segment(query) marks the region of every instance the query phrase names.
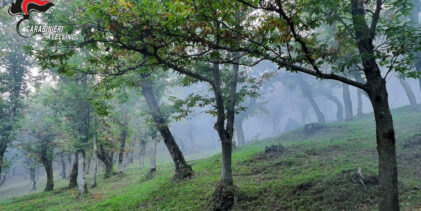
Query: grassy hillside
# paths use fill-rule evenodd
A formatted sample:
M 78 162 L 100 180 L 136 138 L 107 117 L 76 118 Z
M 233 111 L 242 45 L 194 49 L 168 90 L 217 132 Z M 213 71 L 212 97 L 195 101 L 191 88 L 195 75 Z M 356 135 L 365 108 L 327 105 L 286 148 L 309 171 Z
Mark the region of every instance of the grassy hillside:
M 235 150 L 233 154 L 233 168 L 235 182 L 237 189 L 236 210 L 368 210 L 376 209 L 378 198 L 377 162 L 374 121 L 370 113 L 349 123 L 340 122 L 327 124 L 320 130 L 308 135 L 300 128 L 280 136 L 253 143 Z M 139 172 L 135 166 L 129 168 L 124 175 L 113 177 L 105 181 L 100 178 L 98 188 L 89 189 L 89 193 L 80 201 L 75 200 L 76 190 L 66 190 L 64 184 L 59 184 L 57 190 L 49 193 L 39 193 L 6 200 L 0 203 L 0 210 L 179 210 L 197 210 L 210 209 L 210 199 L 220 175 L 221 157 L 216 155 L 205 159 L 192 161 L 195 176 L 190 180 L 178 182 L 170 181 L 174 171 L 171 164 L 160 164 L 156 173 L 149 175 L 146 170 Z M 414 210 L 421 209 L 421 113 L 410 113 L 408 108 L 393 110 L 397 140 L 401 206 L 405 210 Z M 280 143 L 287 149 L 284 153 L 263 153 L 265 146 Z M 355 173 L 360 166 L 365 179 L 362 185 Z

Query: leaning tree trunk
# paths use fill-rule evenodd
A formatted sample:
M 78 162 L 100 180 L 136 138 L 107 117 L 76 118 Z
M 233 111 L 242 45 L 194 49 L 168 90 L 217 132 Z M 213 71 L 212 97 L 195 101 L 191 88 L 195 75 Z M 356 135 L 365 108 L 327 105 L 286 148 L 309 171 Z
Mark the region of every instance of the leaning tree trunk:
M 141 171 L 144 167 L 145 154 L 146 142 L 145 140 L 141 139 L 141 141 L 139 143 L 140 147 L 139 152 L 139 168 Z
M 243 128 L 243 119 L 241 118 L 241 114 L 240 114 L 237 119 L 236 119 L 234 123 L 235 123 L 235 129 L 237 137 L 238 142 L 238 146 L 242 146 L 245 145 L 245 138 Z
M 153 138 L 152 141 L 150 153 L 150 171 L 151 173 L 156 171 L 156 148 L 157 142 L 156 138 Z
M 412 89 L 409 84 L 405 79 L 401 78 L 399 80 L 401 85 L 402 85 L 410 103 L 410 105 L 411 111 L 416 112 L 417 110 L 417 105 L 415 96 L 412 90 Z
M 91 178 L 91 183 L 90 187 L 92 188 L 97 186 L 96 178 L 97 174 L 98 163 L 97 150 L 97 141 L 95 135 L 93 138 L 93 147 L 92 158 L 93 166 Z
M 322 124 L 326 122 L 324 115 L 321 111 L 319 107 L 314 99 L 313 94 L 309 87 L 306 80 L 301 78 L 298 78 L 298 81 L 300 85 L 303 95 L 307 98 L 313 109 L 317 117 L 319 123 L 323 123 Z
M 77 186 L 78 169 L 78 153 L 76 153 L 75 156 L 72 167 L 70 175 L 69 183 L 68 188 L 73 188 Z
M 36 177 L 35 179 L 36 173 L 36 169 L 34 167 L 30 167 L 29 170 L 31 185 L 31 190 L 36 190 Z
M 165 144 L 169 151 L 175 165 L 175 174 L 174 179 L 178 180 L 179 179 L 190 178 L 193 172 L 191 166 L 187 164 L 181 151 L 179 147 L 175 141 L 173 136 L 162 113 L 161 112 L 151 86 L 145 81 L 141 84 L 142 88 L 142 93 L 147 103 L 150 112 L 152 116 L 156 126 L 160 132 Z
M 46 186 L 44 190 L 45 191 L 52 191 L 54 188 L 53 169 L 52 164 L 52 158 L 48 155 L 47 150 L 48 149 L 43 149 L 41 153 L 41 160 L 46 172 L 47 179 Z
M 326 121 L 324 115 L 321 111 L 319 107 L 311 94 L 307 95 L 306 96 L 310 103 L 317 117 L 319 123 L 325 123 Z
M 62 179 L 66 179 L 67 178 L 66 173 L 66 163 L 64 158 L 64 154 L 62 151 L 59 156 L 60 157 L 61 167 L 61 171 L 60 176 L 61 174 Z
M 86 191 L 85 177 L 84 179 L 85 172 L 84 174 L 85 166 L 85 154 L 83 150 L 79 150 L 78 155 L 78 161 L 77 159 L 78 165 L 78 169 L 77 182 L 78 190 L 77 199 L 80 199 L 87 190 Z
M 335 104 L 337 108 L 336 117 L 337 121 L 342 121 L 343 119 L 343 109 L 342 104 L 338 98 L 332 94 L 328 93 L 330 94 L 326 94 L 326 98 L 331 101 Z
M 349 85 L 348 85 L 344 83 L 342 84 L 343 92 L 343 97 L 345 109 L 345 117 L 346 121 L 351 121 L 353 118 L 353 114 L 352 101 L 350 96 L 350 92 Z

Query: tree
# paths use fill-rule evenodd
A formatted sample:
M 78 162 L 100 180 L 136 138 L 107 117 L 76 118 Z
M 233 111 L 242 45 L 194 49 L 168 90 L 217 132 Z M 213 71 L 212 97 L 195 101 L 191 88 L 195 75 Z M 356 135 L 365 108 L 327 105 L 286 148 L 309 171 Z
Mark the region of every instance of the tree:
M 417 105 L 416 99 L 411 87 L 407 81 L 405 80 L 404 75 L 402 78 L 402 75 L 399 79 L 399 81 L 403 88 L 408 98 L 410 105 L 411 111 L 416 112 L 418 110 Z
M 38 92 L 31 102 L 26 114 L 23 124 L 24 126 L 21 132 L 23 133 L 20 138 L 20 146 L 29 154 L 33 155 L 41 162 L 45 169 L 47 177 L 47 181 L 45 191 L 52 191 L 54 187 L 53 172 L 53 166 L 54 146 L 57 145 L 57 141 L 60 137 L 61 121 L 60 117 L 51 105 L 52 103 L 52 90 L 47 88 Z
M 377 145 L 379 157 L 379 179 L 381 198 L 379 210 L 399 210 L 395 139 L 392 116 L 390 112 L 385 78 L 381 74 L 381 67 L 387 68 L 389 72 L 394 70 L 407 73 L 411 70 L 407 67 L 411 62 L 413 48 L 419 49 L 419 41 L 414 28 L 409 27 L 408 21 L 403 16 L 410 8 L 408 1 L 386 1 L 378 0 L 369 2 L 356 0 L 345 1 L 307 1 L 303 2 L 263 1 L 254 1 L 238 0 L 242 6 L 261 13 L 252 13 L 260 18 L 261 27 L 243 27 L 243 31 L 226 28 L 232 36 L 242 38 L 241 46 L 237 40 L 234 45 L 228 47 L 219 44 L 211 43 L 213 48 L 226 49 L 234 52 L 240 50 L 247 52 L 259 59 L 266 59 L 277 63 L 279 67 L 289 70 L 302 72 L 323 79 L 337 80 L 347 84 L 361 89 L 367 92 L 373 107 L 376 121 Z M 339 34 L 336 46 L 327 46 L 319 42 L 317 30 L 322 25 L 332 25 L 333 22 L 339 24 L 334 33 Z M 362 83 L 335 73 L 336 69 L 342 70 L 356 65 L 360 67 L 368 83 Z M 234 12 L 230 10 L 222 10 L 220 16 L 224 18 L 224 22 L 228 22 L 234 19 Z M 188 29 L 193 35 L 193 39 L 209 43 L 207 39 Z M 342 55 L 350 53 L 350 49 L 354 51 L 350 60 L 344 61 Z M 378 44 L 374 42 L 377 36 L 382 36 L 386 38 L 384 42 Z M 232 5 L 221 8 L 233 8 L 235 3 L 229 3 Z M 383 49 L 378 49 L 374 45 L 382 45 Z M 324 65 L 331 68 L 324 69 Z
M 349 85 L 348 85 L 344 83 L 342 84 L 343 94 L 343 99 L 345 107 L 345 113 L 346 121 L 351 121 L 353 118 L 353 112 L 352 101 L 351 99 Z
M 11 26 L 13 22 L 12 18 L 7 16 L 1 15 L 2 22 L 0 24 L 0 52 L 2 52 L 2 56 L 0 58 L 0 136 L 0 175 L 7 162 L 4 156 L 9 143 L 14 140 L 14 133 L 17 129 L 17 123 L 21 117 L 22 105 L 23 105 L 22 101 L 26 91 L 27 80 L 24 79 L 29 75 L 28 67 L 30 64 L 30 59 L 24 52 L 23 46 L 29 44 L 29 42 L 18 36 L 13 36 L 9 34 L 14 32 Z M 2 7 L 7 3 L 4 1 Z

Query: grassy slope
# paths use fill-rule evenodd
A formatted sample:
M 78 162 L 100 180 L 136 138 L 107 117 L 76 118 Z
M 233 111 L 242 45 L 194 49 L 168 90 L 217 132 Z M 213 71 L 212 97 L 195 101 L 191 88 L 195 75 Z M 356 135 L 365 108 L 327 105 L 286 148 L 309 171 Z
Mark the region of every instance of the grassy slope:
M 233 156 L 233 171 L 238 194 L 235 210 L 264 210 L 363 210 L 376 208 L 378 189 L 376 180 L 377 162 L 374 122 L 371 114 L 349 123 L 329 123 L 320 131 L 306 136 L 301 128 L 277 137 L 250 144 L 244 147 L 235 149 Z M 129 168 L 124 176 L 115 176 L 106 181 L 99 179 L 99 187 L 92 189 L 81 201 L 75 201 L 76 190 L 64 190 L 65 184 L 60 184 L 58 190 L 48 193 L 39 193 L 6 200 L 0 203 L 0 210 L 136 210 L 201 210 L 210 208 L 210 198 L 220 175 L 221 157 L 216 155 L 205 159 L 192 161 L 195 176 L 190 180 L 178 182 L 171 181 L 173 169 L 171 164 L 158 165 L 158 171 L 153 175 L 148 175 L 146 170 L 139 172 L 135 166 Z M 421 209 L 421 113 L 413 114 L 406 107 L 393 111 L 397 140 L 401 206 L 406 210 Z M 284 154 L 262 154 L 265 146 L 280 142 L 287 148 Z M 365 188 L 354 176 L 359 165 L 365 177 Z

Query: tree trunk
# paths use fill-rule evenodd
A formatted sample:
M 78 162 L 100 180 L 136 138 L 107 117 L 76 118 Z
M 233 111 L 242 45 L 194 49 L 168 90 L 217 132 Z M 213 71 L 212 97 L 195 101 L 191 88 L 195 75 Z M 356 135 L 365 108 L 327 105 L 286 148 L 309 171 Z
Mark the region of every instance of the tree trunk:
M 339 99 L 335 96 L 329 93 L 325 95 L 327 99 L 331 101 L 335 104 L 337 108 L 336 117 L 337 121 L 342 121 L 343 119 L 343 109 L 342 104 Z
M 376 123 L 376 129 L 377 149 L 379 157 L 379 183 L 381 196 L 381 200 L 379 210 L 399 210 L 398 181 L 396 155 L 395 138 L 393 121 L 388 102 L 387 90 L 384 83 L 381 90 L 374 91 L 370 96 L 374 111 Z
M 348 121 L 352 121 L 353 117 L 353 112 L 352 101 L 350 96 L 350 92 L 349 85 L 342 83 L 343 93 L 343 97 L 345 109 L 345 120 Z
M 134 161 L 134 142 L 131 142 L 129 146 L 130 146 L 130 149 L 128 155 L 128 163 L 132 164 Z
M 73 167 L 72 164 L 72 153 L 68 153 L 67 156 L 67 158 L 69 166 L 69 173 L 70 171 L 71 172 Z M 70 177 L 70 173 L 67 175 L 67 179 L 68 178 Z
M 105 166 L 105 170 L 104 179 L 107 179 L 111 177 L 113 173 L 113 153 L 107 153 L 104 148 L 102 144 L 99 144 L 99 150 L 97 153 L 98 160 L 99 158 Z
M 368 97 L 367 93 L 364 91 L 360 89 L 358 89 L 357 92 L 358 107 L 357 108 L 357 116 L 359 116 L 363 115 L 363 105 L 362 96 L 363 94 Z M 354 70 L 353 75 L 356 81 L 363 84 L 367 82 L 362 78 L 362 77 L 360 72 L 355 71 Z
M 120 146 L 120 150 L 118 156 L 118 173 L 121 174 L 123 173 L 123 163 L 125 155 L 125 147 L 127 135 L 127 130 L 126 126 L 122 126 L 124 127 L 121 132 Z
M 323 123 L 322 124 L 326 122 L 324 115 L 321 111 L 319 107 L 313 97 L 313 94 L 307 82 L 304 78 L 299 77 L 298 80 L 301 90 L 303 94 L 308 100 L 312 107 L 317 117 L 319 123 Z
M 61 174 L 62 179 L 66 179 L 67 178 L 66 173 L 66 163 L 64 157 L 64 153 L 62 152 L 60 153 L 59 154 L 61 165 L 61 171 L 60 176 Z
M 175 165 L 175 174 L 174 179 L 178 180 L 179 179 L 190 178 L 193 172 L 191 166 L 187 164 L 181 151 L 174 139 L 172 134 L 168 127 L 165 119 L 159 108 L 158 103 L 154 94 L 151 86 L 145 81 L 141 84 L 142 88 L 142 93 L 146 101 L 156 126 L 160 132 L 165 144 L 169 151 L 172 157 L 173 161 Z
M 104 163 L 105 165 L 105 170 L 104 179 L 107 179 L 111 177 L 113 173 L 113 163 L 112 161 L 110 162 Z
M 52 158 L 50 156 L 48 152 L 47 154 L 47 149 L 43 149 L 41 153 L 41 160 L 46 172 L 47 181 L 46 184 L 44 191 L 52 191 L 54 187 L 53 172 L 52 162 Z
M 355 36 L 363 66 L 365 75 L 367 79 L 366 90 L 372 104 L 374 112 L 376 124 L 376 133 L 377 149 L 379 157 L 379 182 L 381 198 L 379 205 L 379 211 L 395 211 L 399 210 L 398 179 L 396 157 L 395 136 L 392 116 L 390 110 L 388 100 L 388 95 L 386 86 L 386 82 L 382 77 L 380 69 L 375 61 L 373 39 L 375 34 L 371 34 L 365 18 L 366 11 L 364 8 L 364 2 L 357 0 L 351 0 L 352 12 L 352 19 L 354 26 Z M 376 2 L 381 4 L 380 0 Z
M 91 158 L 87 159 L 86 158 L 85 156 L 85 175 L 89 175 L 90 170 Z
M 97 186 L 96 178 L 98 165 L 97 148 L 97 141 L 95 135 L 93 138 L 93 147 L 92 158 L 93 166 L 91 178 L 91 183 L 90 187 L 92 188 Z
M 72 169 L 70 175 L 69 184 L 68 188 L 73 188 L 77 186 L 78 169 L 78 153 L 76 153 L 75 156 L 75 158 L 73 162 Z
M 152 141 L 150 153 L 150 172 L 155 172 L 156 170 L 156 148 L 157 142 L 156 138 L 153 138 Z
M 417 55 L 415 61 L 415 65 L 417 72 L 421 72 L 421 51 L 416 53 L 418 54 Z M 418 78 L 420 90 L 421 92 L 421 76 L 419 77 Z
M 412 90 L 412 89 L 409 84 L 405 79 L 401 78 L 399 79 L 400 83 L 404 89 L 405 92 L 409 100 L 410 104 L 411 111 L 416 112 L 417 110 L 417 105 L 415 96 Z
M 86 187 L 84 175 L 86 174 L 84 173 L 85 167 L 85 155 L 84 151 L 80 150 L 79 149 L 78 156 L 78 169 L 77 182 L 78 190 L 77 199 L 79 199 L 82 197 L 86 190 L 85 189 Z
M 214 126 L 218 133 L 221 142 L 222 152 L 222 168 L 221 179 L 213 195 L 214 210 L 226 210 L 231 209 L 234 204 L 234 186 L 232 174 L 232 141 L 235 118 L 235 97 L 239 67 L 238 63 L 233 65 L 233 77 L 229 84 L 230 91 L 229 91 L 227 112 L 225 116 L 225 108 L 223 94 L 221 89 L 222 85 L 221 83 L 219 63 L 213 63 L 212 73 L 213 71 L 213 81 L 212 86 L 215 97 L 217 116 L 217 120 Z M 234 58 L 237 58 L 239 54 L 237 52 L 233 53 Z M 225 124 L 225 119 L 227 123 Z
M 362 116 L 363 114 L 363 109 L 362 94 L 363 91 L 360 89 L 358 89 L 357 92 L 357 116 Z
M 29 170 L 31 185 L 31 190 L 36 190 L 36 180 L 35 175 L 36 177 L 36 171 L 35 167 L 30 167 Z
M 5 152 L 7 147 L 7 138 L 1 137 L 3 138 L 0 138 L 1 143 L 0 144 L 0 176 L 1 174 L 3 169 L 4 157 Z
M 142 139 L 139 143 L 140 147 L 139 152 L 140 157 L 139 158 L 139 168 L 141 171 L 144 167 L 145 151 L 146 145 L 146 141 Z
M 315 101 L 313 97 L 314 96 L 308 95 L 306 96 L 310 103 L 317 117 L 319 123 L 323 123 L 327 122 L 325 120 L 324 114 L 321 111 L 319 107 Z
M 239 115 L 235 122 L 235 126 L 237 137 L 238 142 L 238 146 L 242 146 L 245 145 L 245 138 L 243 130 L 243 121 L 241 117 L 239 116 L 241 115 Z

